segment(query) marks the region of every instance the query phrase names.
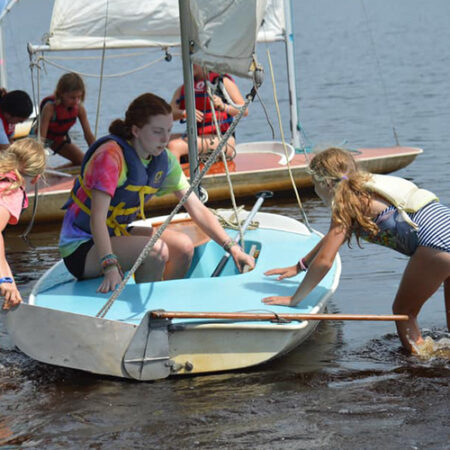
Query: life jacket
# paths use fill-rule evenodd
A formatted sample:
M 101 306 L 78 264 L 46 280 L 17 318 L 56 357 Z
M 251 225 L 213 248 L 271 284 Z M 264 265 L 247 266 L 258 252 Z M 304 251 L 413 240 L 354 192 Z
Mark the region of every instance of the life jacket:
M 419 228 L 411 219 L 407 213 L 415 213 L 428 204 L 435 201 L 439 201 L 438 197 L 430 191 L 420 188 L 413 183 L 403 178 L 387 175 L 373 174 L 370 179 L 366 182 L 365 186 L 371 191 L 379 195 L 396 207 L 404 220 L 415 229 Z
M 207 90 L 207 82 L 203 79 L 194 78 L 195 108 L 203 113 L 204 115 L 203 121 L 197 123 L 197 135 L 207 135 L 216 134 L 216 129 L 213 117 L 211 104 Z M 221 133 L 224 134 L 229 128 L 233 118 L 225 112 L 215 110 L 217 120 Z M 186 109 L 185 102 L 185 88 L 183 84 L 181 88 L 180 97 L 178 100 L 179 105 L 181 109 Z M 217 81 L 221 81 L 223 76 L 211 71 L 208 76 L 209 82 L 213 84 Z M 217 90 L 212 94 L 221 96 L 223 100 L 225 100 L 221 94 L 221 90 Z M 232 79 L 229 75 L 223 75 L 231 79 Z
M 83 177 L 86 164 L 97 149 L 107 141 L 113 140 L 121 147 L 127 167 L 127 178 L 124 184 L 117 188 L 111 201 L 106 221 L 110 235 L 129 235 L 126 228 L 138 215 L 145 220 L 144 205 L 160 188 L 168 173 L 168 157 L 166 151 L 157 156 L 153 156 L 147 167 L 144 166 L 134 148 L 126 141 L 116 135 L 108 135 L 97 140 L 87 151 L 83 159 L 80 173 L 75 182 L 69 199 L 62 209 L 67 209 L 71 204 L 75 203 L 81 208 L 73 223 L 87 233 L 91 233 L 90 226 L 91 202 L 91 191 L 85 187 Z M 86 194 L 86 199 L 83 203 L 78 196 L 79 190 L 83 190 Z
M 75 123 L 77 119 L 79 111 L 78 105 L 68 109 L 56 100 L 55 95 L 47 96 L 41 101 L 40 108 L 41 113 L 46 103 L 50 102 L 53 103 L 54 109 L 54 113 L 50 120 L 46 136 L 47 139 L 58 142 L 62 142 L 70 129 Z
M 8 122 L 4 115 L 2 111 L 0 109 L 0 118 L 3 124 L 4 129 L 7 136 L 10 141 L 12 137 L 14 135 L 15 129 L 15 125 Z

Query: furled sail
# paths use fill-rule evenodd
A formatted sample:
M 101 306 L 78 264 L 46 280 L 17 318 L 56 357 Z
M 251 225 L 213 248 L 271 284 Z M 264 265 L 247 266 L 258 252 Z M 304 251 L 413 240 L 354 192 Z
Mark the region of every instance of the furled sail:
M 231 73 L 242 76 L 248 76 L 249 70 L 253 60 L 258 32 L 262 23 L 266 7 L 266 1 L 256 0 L 229 0 L 213 3 L 208 0 L 196 0 L 190 2 L 190 25 L 189 42 L 192 42 L 192 61 L 214 71 L 221 73 Z
M 50 50 L 69 50 L 92 49 L 113 48 L 128 48 L 176 46 L 180 44 L 178 0 L 76 0 L 55 0 L 47 43 Z M 191 10 L 198 14 L 198 26 L 208 25 L 205 33 L 213 33 L 212 24 L 219 24 L 233 17 L 233 22 L 220 28 L 224 38 L 235 41 L 235 34 L 242 27 L 247 30 L 264 15 L 264 25 L 259 31 L 258 40 L 265 41 L 281 40 L 284 36 L 284 13 L 282 0 L 223 0 L 216 2 L 205 0 L 190 0 Z M 254 2 L 263 6 L 263 13 L 260 5 L 255 13 Z M 257 23 L 258 30 L 262 23 Z M 235 11 L 241 11 L 240 15 Z

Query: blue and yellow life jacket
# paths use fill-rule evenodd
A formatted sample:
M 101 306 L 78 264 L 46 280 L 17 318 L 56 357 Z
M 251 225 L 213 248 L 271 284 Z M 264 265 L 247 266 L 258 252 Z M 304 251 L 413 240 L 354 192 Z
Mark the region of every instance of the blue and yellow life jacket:
M 128 235 L 127 227 L 138 215 L 145 220 L 144 205 L 160 188 L 167 175 L 168 169 L 168 157 L 166 151 L 157 156 L 153 156 L 149 164 L 145 167 L 135 150 L 128 142 L 115 135 L 109 135 L 99 139 L 87 150 L 82 163 L 80 176 L 76 179 L 69 199 L 62 209 L 67 209 L 71 204 L 76 203 L 80 209 L 79 213 L 74 221 L 74 225 L 91 234 L 90 225 L 91 203 L 91 190 L 85 187 L 83 178 L 86 165 L 93 154 L 103 143 L 113 140 L 121 147 L 127 167 L 127 177 L 125 183 L 116 189 L 111 201 L 106 222 L 110 236 Z M 82 202 L 77 194 L 81 188 L 86 194 L 86 201 Z

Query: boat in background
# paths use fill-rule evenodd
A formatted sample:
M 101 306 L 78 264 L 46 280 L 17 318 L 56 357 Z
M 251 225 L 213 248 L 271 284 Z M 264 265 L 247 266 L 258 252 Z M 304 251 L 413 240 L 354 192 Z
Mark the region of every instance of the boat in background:
M 238 144 L 236 157 L 227 163 L 234 194 L 237 198 L 246 199 L 265 189 L 276 192 L 280 195 L 292 195 L 292 186 L 282 145 L 262 143 L 262 152 L 257 152 L 257 143 L 252 143 L 250 148 L 244 148 L 242 153 L 240 147 L 247 144 Z M 36 223 L 47 223 L 61 221 L 65 212 L 60 208 L 67 201 L 74 181 L 75 175 L 60 170 L 48 170 L 44 180 L 40 181 L 37 210 L 35 219 Z M 361 168 L 372 173 L 379 173 L 384 174 L 396 171 L 408 165 L 423 151 L 419 148 L 407 147 L 394 147 L 392 148 L 363 148 L 352 151 L 355 159 Z M 230 195 L 226 174 L 222 162 L 214 164 L 202 181 L 202 186 L 207 191 L 209 204 L 228 199 Z M 292 145 L 288 145 L 291 159 L 289 163 L 297 187 L 310 189 L 313 185 L 311 177 L 307 170 L 309 160 L 314 154 L 295 153 Z M 173 194 L 153 198 L 146 204 L 146 211 L 165 211 L 170 209 L 179 202 Z M 22 212 L 20 219 L 20 224 L 27 224 L 32 218 L 32 208 L 30 207 Z M 34 188 L 29 187 L 28 195 L 32 206 L 35 195 Z M 189 176 L 189 165 L 183 164 L 185 172 Z M 270 150 L 266 149 L 270 144 Z
M 55 51 L 106 49 L 111 50 L 124 48 L 157 47 L 167 54 L 169 48 L 180 45 L 180 26 L 177 0 L 154 0 L 143 3 L 137 0 L 122 0 L 96 1 L 94 5 L 90 0 L 82 0 L 69 4 L 65 1 L 55 0 L 52 19 L 46 45 L 28 45 L 30 55 L 45 61 L 45 53 Z M 298 112 L 293 42 L 292 17 L 289 0 L 268 0 L 262 10 L 262 17 L 251 19 L 262 21 L 256 36 L 250 36 L 260 42 L 284 42 L 286 53 L 286 71 L 288 75 L 290 126 L 290 141 L 241 142 L 236 145 L 236 157 L 227 164 L 235 196 L 241 198 L 253 196 L 262 189 L 269 189 L 276 192 L 292 192 L 292 183 L 288 168 L 288 163 L 296 185 L 303 188 L 312 186 L 312 180 L 306 169 L 313 154 L 313 149 L 305 144 L 298 118 Z M 389 173 L 403 168 L 412 162 L 423 151 L 419 148 L 395 146 L 382 148 L 361 148 L 353 150 L 355 158 L 363 169 L 375 173 Z M 46 184 L 41 185 L 39 191 L 39 205 L 35 219 L 37 223 L 60 221 L 63 214 L 61 207 L 67 199 L 73 181 L 65 176 L 48 173 Z M 209 202 L 219 201 L 229 198 L 229 186 L 223 162 L 214 163 L 202 181 L 202 187 L 207 190 Z M 216 41 L 215 55 L 227 55 L 231 52 L 243 53 L 247 40 L 237 43 L 221 28 L 218 32 L 228 38 Z M 148 210 L 167 210 L 177 203 L 175 196 L 165 196 L 160 198 L 153 198 L 146 206 Z M 196 25 L 201 31 L 201 38 L 207 43 L 211 35 L 211 23 L 206 23 L 202 17 Z M 227 58 L 222 56 L 214 59 L 218 71 L 228 72 Z M 183 165 L 187 175 L 202 169 L 195 162 Z M 30 222 L 31 209 L 22 215 L 21 223 Z M 243 26 L 244 15 L 235 16 L 236 27 Z M 238 76 L 245 76 L 246 68 L 241 67 Z M 139 14 L 127 15 L 123 11 L 139 11 Z M 243 3 L 242 8 L 252 8 L 253 1 L 248 4 Z M 31 190 L 28 194 L 32 200 L 35 192 Z M 105 33 L 105 19 L 107 24 Z
M 3 27 L 3 22 L 7 15 L 18 1 L 19 0 L 0 0 L 0 88 L 8 89 L 6 66 L 7 61 L 4 40 Z M 35 108 L 32 114 L 26 121 L 16 124 L 15 127 L 14 138 L 19 139 L 28 136 L 30 132 L 32 124 L 36 116 L 36 112 Z

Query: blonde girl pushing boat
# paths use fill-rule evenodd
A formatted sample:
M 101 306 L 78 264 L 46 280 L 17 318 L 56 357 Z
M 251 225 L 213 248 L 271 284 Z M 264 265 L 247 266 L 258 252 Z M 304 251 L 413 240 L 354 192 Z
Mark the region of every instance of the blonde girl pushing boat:
M 268 297 L 263 299 L 264 303 L 294 306 L 303 300 L 317 285 L 329 270 L 340 247 L 345 242 L 350 243 L 351 236 L 355 234 L 358 244 L 360 238 L 394 249 L 410 257 L 393 303 L 393 312 L 410 316 L 408 321 L 396 322 L 399 337 L 404 347 L 410 351 L 414 351 L 414 346 L 420 346 L 424 341 L 417 322 L 417 317 L 423 305 L 443 283 L 444 289 L 447 325 L 450 329 L 450 208 L 440 204 L 434 194 L 398 177 L 370 174 L 359 170 L 353 158 L 349 152 L 336 148 L 330 148 L 316 155 L 311 162 L 310 167 L 317 195 L 331 208 L 332 214 L 331 224 L 328 232 L 313 250 L 297 263 L 288 267 L 269 270 L 265 275 L 278 275 L 279 280 L 294 276 L 301 271 L 307 271 L 303 280 L 293 295 L 286 297 Z

